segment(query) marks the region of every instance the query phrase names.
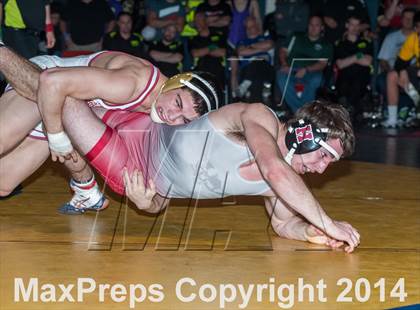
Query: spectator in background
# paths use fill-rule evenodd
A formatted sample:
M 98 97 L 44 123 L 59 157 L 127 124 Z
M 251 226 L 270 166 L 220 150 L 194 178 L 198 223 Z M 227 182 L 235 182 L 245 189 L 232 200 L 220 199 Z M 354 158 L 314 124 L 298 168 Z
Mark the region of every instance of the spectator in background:
M 117 21 L 117 30 L 105 35 L 103 42 L 102 49 L 105 50 L 121 51 L 138 57 L 144 58 L 147 54 L 145 48 L 145 44 L 143 44 L 143 39 L 141 35 L 132 31 L 133 23 L 132 16 L 128 13 L 123 12 L 119 14 Z
M 365 39 L 361 35 L 361 31 L 363 26 L 362 21 L 358 16 L 348 18 L 346 25 L 346 32 L 341 40 L 336 43 L 335 55 L 336 59 L 336 64 L 338 68 L 338 77 L 336 83 L 337 90 L 340 97 L 340 103 L 344 104 L 350 111 L 353 118 L 357 117 L 362 111 L 363 107 L 360 106 L 360 101 L 366 92 L 366 88 L 370 81 L 371 63 L 372 65 L 372 47 L 371 42 Z
M 414 31 L 408 36 L 401 49 L 398 56 L 394 67 L 395 71 L 389 72 L 387 78 L 388 114 L 388 119 L 382 124 L 386 127 L 395 127 L 397 124 L 397 113 L 400 87 L 404 91 L 417 103 L 419 102 L 420 84 L 420 11 L 417 11 L 414 17 Z M 411 65 L 411 61 L 415 61 L 415 65 Z
M 170 24 L 163 29 L 163 38 L 159 41 L 155 41 L 151 44 L 149 52 L 153 63 L 156 65 L 165 76 L 170 77 L 179 73 L 182 72 L 182 68 L 183 54 L 184 50 L 182 42 L 176 39 L 178 35 L 176 27 L 174 24 Z
M 193 38 L 189 44 L 193 58 L 193 70 L 206 71 L 211 73 L 216 76 L 217 80 L 220 81 L 220 87 L 224 87 L 225 81 L 225 59 L 227 43 L 226 42 L 226 35 L 218 31 L 214 32 L 211 32 L 205 18 L 196 20 L 196 26 L 199 34 Z
M 51 23 L 53 27 L 54 34 L 56 41 L 53 47 L 49 48 L 48 49 L 48 54 L 51 55 L 61 56 L 62 52 L 64 48 L 63 36 L 61 30 L 60 24 L 61 20 L 61 8 L 62 8 L 60 4 L 55 2 L 51 4 Z
M 195 18 L 197 7 L 205 1 L 203 0 L 186 0 L 185 9 L 185 23 L 182 31 L 181 34 L 182 37 L 191 38 L 197 35 L 199 33 L 198 32 L 195 25 Z
M 121 12 L 123 12 L 122 1 L 120 0 L 107 0 L 108 4 L 110 8 L 114 14 L 114 15 L 117 19 Z
M 63 12 L 62 19 L 62 30 L 65 40 L 67 50 L 76 51 L 89 51 L 93 52 L 101 50 L 102 46 L 102 39 L 104 34 L 112 31 L 115 26 L 114 14 L 105 0 L 69 0 Z
M 291 37 L 288 44 L 281 48 L 279 57 L 280 67 L 277 77 L 278 85 L 289 108 L 294 112 L 304 104 L 315 99 L 317 89 L 320 87 L 322 79 L 322 73 L 324 69 L 333 55 L 333 46 L 322 37 L 322 32 L 324 28 L 322 18 L 318 16 L 312 16 L 309 20 L 307 33 L 303 34 L 297 34 Z M 314 59 L 312 60 L 304 60 L 292 61 L 295 59 Z
M 198 35 L 198 32 L 196 28 L 195 21 L 196 11 L 199 5 L 205 1 L 203 0 L 186 0 L 185 7 L 185 22 L 184 27 L 180 35 L 183 43 L 184 49 L 183 69 L 187 71 L 191 70 L 193 60 L 191 55 L 190 50 L 188 45 L 190 40 L 194 37 Z
M 398 29 L 402 27 L 402 17 L 404 10 L 410 8 L 415 9 L 419 7 L 419 0 L 384 0 L 384 10 L 379 14 L 378 18 L 378 22 L 379 26 L 385 28 Z
M 228 33 L 232 14 L 230 6 L 223 0 L 207 0 L 198 6 L 196 12 L 196 23 L 201 24 L 205 24 L 213 34 L 217 33 L 220 35 L 226 36 Z
M 148 41 L 156 40 L 160 40 L 162 36 L 162 29 L 171 24 L 174 24 L 178 33 L 180 33 L 184 27 L 185 17 L 185 13 L 184 8 L 181 1 L 175 0 L 149 0 L 146 5 L 147 11 L 147 26 L 143 29 L 142 34 L 144 38 Z
M 284 45 L 284 41 L 291 37 L 294 33 L 301 32 L 305 32 L 307 28 L 309 16 L 309 7 L 307 3 L 303 0 L 278 0 L 276 7 L 276 14 L 275 16 L 277 33 L 279 37 L 283 42 L 279 43 Z
M 256 24 L 260 31 L 262 30 L 262 22 L 260 14 L 259 5 L 257 0 L 231 0 L 232 12 L 232 20 L 230 26 L 230 30 L 228 38 L 230 45 L 234 48 L 236 48 L 238 43 L 243 40 L 247 39 L 247 32 L 245 24 L 248 16 L 252 16 L 255 20 Z
M 379 42 L 382 42 L 387 34 L 396 30 L 399 30 L 402 26 L 402 14 L 405 9 L 410 9 L 410 8 L 415 10 L 419 8 L 420 4 L 419 0 L 385 0 L 380 2 L 378 10 L 377 19 L 377 31 L 379 39 Z
M 238 60 L 232 60 L 231 67 L 232 67 L 231 76 L 231 81 L 232 89 L 237 91 L 232 97 L 239 97 L 248 102 L 263 102 L 262 93 L 264 82 L 268 82 L 271 86 L 274 79 L 274 68 L 272 64 L 272 52 L 274 44 L 270 37 L 262 34 L 260 26 L 253 16 L 248 16 L 245 21 L 247 38 L 238 43 L 237 53 L 240 58 L 239 63 L 240 73 L 238 70 Z M 238 73 L 240 78 L 239 80 L 241 87 L 238 88 Z M 249 96 L 245 95 L 249 89 Z
M 41 32 L 45 30 L 47 42 L 47 48 L 52 48 L 55 43 L 55 38 L 53 30 L 53 25 L 51 24 L 50 5 L 48 0 L 37 1 L 13 0 L 1 0 L 0 3 L 1 14 L 0 14 L 2 29 L 3 41 L 22 56 L 28 59 L 37 55 Z
M 324 10 L 325 12 L 325 7 L 328 0 L 307 0 L 307 2 L 309 6 L 310 16 L 323 16 Z
M 399 52 L 403 44 L 407 38 L 413 31 L 413 19 L 416 11 L 413 9 L 405 9 L 401 15 L 401 22 L 402 28 L 387 35 L 384 40 L 378 55 L 379 63 L 381 71 L 377 78 L 377 85 L 378 91 L 381 95 L 386 106 L 387 106 L 386 94 L 387 88 L 386 78 L 388 73 L 393 70 Z M 401 93 L 399 101 L 401 109 L 399 115 L 401 119 L 405 119 L 410 105 L 412 105 L 412 101 L 405 93 Z
M 357 27 L 360 28 L 360 33 L 362 33 L 370 27 L 369 22 L 369 18 L 367 9 L 364 0 L 328 0 L 325 5 L 323 13 L 325 26 L 325 37 L 330 43 L 335 44 L 337 40 L 340 40 L 346 30 L 346 23 L 349 17 L 355 16 L 360 21 L 360 25 Z

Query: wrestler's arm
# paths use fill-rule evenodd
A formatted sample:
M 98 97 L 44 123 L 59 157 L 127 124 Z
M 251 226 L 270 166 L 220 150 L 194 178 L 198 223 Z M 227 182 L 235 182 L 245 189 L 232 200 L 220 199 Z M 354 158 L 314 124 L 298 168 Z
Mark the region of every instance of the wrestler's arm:
M 133 202 L 137 207 L 139 209 L 151 213 L 158 213 L 166 208 L 170 200 L 158 194 L 155 187 L 154 182 L 151 180 L 148 181 L 148 187 L 145 187 L 143 174 L 138 170 L 134 170 L 131 176 L 130 176 L 126 168 L 123 172 L 123 179 L 125 187 L 125 193 L 129 200 Z
M 250 108 L 245 109 L 240 115 L 240 126 L 243 128 L 245 137 L 263 176 L 268 182 L 277 195 L 283 199 L 289 206 L 309 220 L 321 229 L 329 225 L 332 221 L 322 209 L 303 181 L 283 159 L 277 144 L 278 128 L 278 123 L 274 115 L 264 106 L 260 104 L 255 104 Z
M 136 92 L 140 86 L 138 76 L 149 76 L 150 68 L 137 65 L 129 66 L 128 65 L 118 69 L 108 69 L 91 67 L 52 68 L 41 73 L 39 81 L 38 96 L 38 100 L 39 108 L 43 118 L 45 127 L 48 133 L 57 133 L 63 131 L 61 116 L 61 112 L 66 97 L 72 97 L 77 99 L 86 100 L 96 98 L 100 98 L 108 102 L 129 102 L 137 95 Z
M 329 217 L 307 187 L 303 181 L 284 160 L 277 145 L 278 127 L 278 121 L 271 111 L 261 104 L 253 104 L 239 114 L 239 128 L 243 128 L 244 134 L 248 144 L 255 158 L 259 168 L 264 178 L 270 185 L 273 190 L 286 204 L 304 217 L 311 223 L 329 235 L 338 240 L 343 240 L 350 245 L 345 249 L 350 253 L 359 243 L 359 238 L 358 234 L 350 224 L 334 221 Z
M 302 241 L 306 241 L 317 244 L 327 245 L 333 248 L 337 248 L 343 245 L 343 243 L 329 237 L 323 232 L 316 228 L 293 210 L 289 208 L 277 197 L 273 196 L 264 198 L 266 210 L 270 218 L 270 222 L 274 231 L 281 237 Z
M 357 234 L 350 224 L 333 221 L 326 213 L 309 190 L 303 181 L 284 160 L 277 145 L 278 129 L 278 122 L 274 114 L 270 111 L 262 104 L 241 105 L 235 104 L 236 105 L 227 106 L 213 113 L 212 119 L 216 122 L 225 123 L 224 128 L 238 128 L 243 130 L 247 143 L 254 157 L 262 175 L 277 196 L 281 198 L 287 205 L 307 219 L 311 223 L 329 235 L 338 240 L 346 241 L 350 246 L 347 250 L 350 252 L 357 246 L 359 242 Z
M 11 50 L 7 47 L 4 46 L 0 48 L 0 70 L 3 74 L 8 82 L 11 84 L 18 94 L 32 101 L 36 101 L 37 95 L 39 75 L 42 70 L 38 66 L 26 59 L 17 54 Z
M 307 241 L 306 239 L 304 230 L 308 225 L 295 211 L 289 208 L 281 202 L 279 198 L 273 196 L 271 197 L 264 197 L 265 207 L 269 217 L 270 217 L 270 222 L 274 231 L 281 237 L 303 241 Z

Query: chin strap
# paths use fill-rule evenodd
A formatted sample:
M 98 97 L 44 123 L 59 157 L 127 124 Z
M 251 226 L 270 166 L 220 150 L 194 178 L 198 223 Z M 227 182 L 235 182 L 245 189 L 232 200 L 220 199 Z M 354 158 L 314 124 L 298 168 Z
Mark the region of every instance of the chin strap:
M 150 116 L 153 122 L 162 124 L 165 123 L 160 117 L 158 112 L 157 111 L 156 106 L 156 102 L 155 100 L 152 104 L 150 112 Z
M 287 164 L 289 164 L 291 167 L 291 162 L 294 154 L 296 150 L 297 146 L 295 147 L 290 149 L 285 158 L 284 158 Z

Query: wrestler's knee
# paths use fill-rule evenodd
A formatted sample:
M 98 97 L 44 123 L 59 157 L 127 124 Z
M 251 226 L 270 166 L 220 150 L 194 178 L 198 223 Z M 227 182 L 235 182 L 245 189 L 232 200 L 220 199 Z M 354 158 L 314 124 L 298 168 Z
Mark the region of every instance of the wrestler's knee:
M 47 69 L 41 72 L 39 78 L 39 87 L 44 89 L 48 89 L 49 92 L 51 92 L 58 89 L 62 86 L 62 82 L 60 78 L 59 79 L 60 76 L 55 73 L 54 68 L 50 69 Z

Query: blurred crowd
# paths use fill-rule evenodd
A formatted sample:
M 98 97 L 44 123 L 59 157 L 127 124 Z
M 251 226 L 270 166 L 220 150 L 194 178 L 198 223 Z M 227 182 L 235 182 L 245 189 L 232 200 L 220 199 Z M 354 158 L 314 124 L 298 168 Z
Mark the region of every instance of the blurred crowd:
M 330 97 L 347 107 L 355 122 L 362 121 L 364 113 L 371 108 L 383 111 L 385 127 L 408 126 L 416 114 L 420 89 L 419 77 L 420 57 L 419 35 L 420 31 L 420 0 L 269 0 L 265 1 L 251 0 L 90 0 L 18 1 L 2 0 L 2 36 L 5 43 L 15 48 L 25 57 L 29 58 L 41 53 L 66 57 L 106 50 L 122 51 L 151 61 L 167 76 L 190 70 L 208 71 L 216 75 L 226 93 L 226 101 L 263 102 L 277 110 L 281 107 L 292 113 L 305 103 L 320 97 Z

